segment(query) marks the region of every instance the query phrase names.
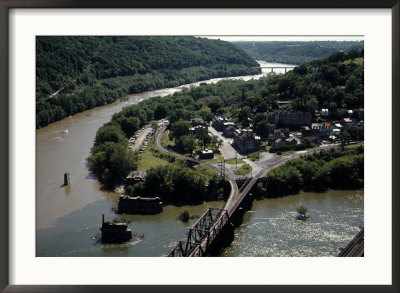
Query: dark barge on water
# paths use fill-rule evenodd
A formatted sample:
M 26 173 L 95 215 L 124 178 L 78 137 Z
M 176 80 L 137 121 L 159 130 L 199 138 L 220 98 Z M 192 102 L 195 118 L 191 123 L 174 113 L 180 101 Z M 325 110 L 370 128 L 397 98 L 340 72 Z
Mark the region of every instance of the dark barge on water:
M 102 227 L 100 228 L 101 232 L 101 239 L 103 243 L 119 243 L 123 242 L 128 241 L 132 238 L 132 231 L 128 226 L 126 223 L 112 223 L 104 221 L 104 214 L 102 217 Z
M 126 195 L 122 195 L 119 199 L 118 206 L 118 213 L 137 214 L 152 214 L 161 213 L 163 209 L 163 204 L 159 197 L 151 198 L 139 197 L 141 196 L 134 197 L 130 197 Z

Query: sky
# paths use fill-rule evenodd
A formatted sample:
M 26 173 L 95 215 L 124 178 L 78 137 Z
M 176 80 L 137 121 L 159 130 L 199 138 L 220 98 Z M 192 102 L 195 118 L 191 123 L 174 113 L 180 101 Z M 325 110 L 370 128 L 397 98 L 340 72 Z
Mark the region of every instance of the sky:
M 365 38 L 362 36 L 200 36 L 205 37 L 212 39 L 218 39 L 226 41 L 360 41 Z

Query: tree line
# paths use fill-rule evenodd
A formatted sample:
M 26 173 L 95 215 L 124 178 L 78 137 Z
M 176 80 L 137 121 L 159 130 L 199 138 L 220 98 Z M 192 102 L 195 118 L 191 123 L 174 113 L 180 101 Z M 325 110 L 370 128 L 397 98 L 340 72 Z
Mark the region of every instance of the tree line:
M 326 57 L 335 52 L 340 51 L 347 52 L 351 50 L 360 50 L 364 48 L 364 41 L 288 41 L 260 41 L 262 42 L 254 41 L 241 41 L 233 43 L 244 50 L 252 57 L 256 60 L 261 60 L 269 62 L 273 62 L 289 64 L 300 64 L 312 61 L 312 60 Z
M 364 184 L 364 149 L 362 145 L 357 147 L 350 147 L 343 150 L 339 148 L 333 148 L 329 150 L 323 150 L 319 152 L 301 157 L 288 162 L 268 172 L 267 177 L 267 182 L 263 184 L 258 184 L 256 193 L 269 197 L 277 197 L 289 194 L 294 194 L 301 190 L 322 192 L 329 188 L 336 189 L 356 189 L 363 188 Z

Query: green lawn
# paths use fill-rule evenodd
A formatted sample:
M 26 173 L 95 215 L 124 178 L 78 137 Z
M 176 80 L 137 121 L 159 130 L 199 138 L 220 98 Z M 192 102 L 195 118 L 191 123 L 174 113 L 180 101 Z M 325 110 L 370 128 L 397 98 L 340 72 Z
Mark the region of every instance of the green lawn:
M 167 130 L 164 134 L 161 139 L 161 143 L 165 148 L 166 146 L 166 148 L 175 146 L 175 140 L 170 140 L 169 135 L 169 130 Z
M 213 159 L 209 159 L 203 160 L 205 162 L 213 164 L 213 163 L 217 163 L 221 162 L 224 158 L 223 158 L 222 154 L 215 154 Z
M 250 173 L 252 169 L 251 165 L 245 164 L 243 165 L 233 173 L 236 175 L 245 175 Z
M 154 156 L 151 150 L 155 148 L 154 143 L 154 135 L 149 141 L 149 143 L 147 147 L 144 152 L 140 155 L 140 159 L 138 169 L 140 171 L 146 171 L 152 167 L 168 165 L 171 165 L 171 163 L 167 161 L 160 158 Z
M 260 154 L 261 152 L 260 151 L 252 153 L 251 153 L 246 156 L 252 161 L 258 161 L 260 158 Z
M 363 65 L 364 63 L 364 58 L 362 57 L 357 57 L 359 58 L 355 58 L 354 60 L 347 60 L 343 62 L 343 64 L 347 64 L 354 63 L 358 65 Z
M 240 159 L 233 159 L 225 161 L 225 163 L 233 165 L 246 163 L 242 160 L 244 159 L 238 158 Z

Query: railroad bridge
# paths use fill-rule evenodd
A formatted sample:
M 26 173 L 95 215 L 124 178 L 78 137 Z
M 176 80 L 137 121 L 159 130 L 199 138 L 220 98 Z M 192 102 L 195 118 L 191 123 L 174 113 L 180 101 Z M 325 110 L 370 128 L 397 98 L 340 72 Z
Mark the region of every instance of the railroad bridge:
M 282 69 L 286 70 L 283 72 L 287 73 L 287 71 L 295 68 L 296 66 L 292 65 L 294 66 L 263 66 L 255 67 L 253 68 L 269 69 L 270 69 L 271 73 L 275 72 L 274 71 L 274 69 Z

